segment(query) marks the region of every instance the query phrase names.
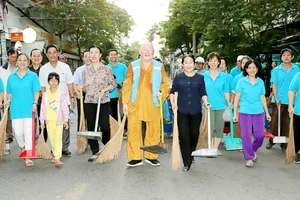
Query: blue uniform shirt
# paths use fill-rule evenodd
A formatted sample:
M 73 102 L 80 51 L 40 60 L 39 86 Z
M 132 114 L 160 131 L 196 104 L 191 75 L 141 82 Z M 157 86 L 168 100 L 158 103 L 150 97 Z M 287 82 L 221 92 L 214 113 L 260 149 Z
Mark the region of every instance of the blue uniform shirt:
M 280 102 L 285 105 L 288 105 L 288 92 L 289 86 L 292 80 L 296 73 L 300 71 L 299 67 L 294 64 L 292 64 L 292 66 L 289 71 L 288 73 L 283 66 L 283 64 L 280 64 L 279 66 L 275 68 L 272 74 L 270 82 L 278 84 L 277 85 L 277 97 Z
M 4 85 L 2 79 L 0 77 L 0 92 L 4 92 Z
M 7 92 L 11 94 L 11 98 L 10 109 L 11 119 L 30 118 L 32 118 L 32 109 L 34 101 L 34 93 L 40 91 L 41 91 L 41 86 L 37 75 L 29 70 L 28 69 L 26 73 L 21 79 L 17 73 L 19 69 L 17 69 L 8 77 L 7 86 Z
M 240 107 L 239 111 L 240 113 L 249 114 L 259 114 L 264 112 L 263 108 L 263 104 L 261 100 L 261 95 L 265 95 L 265 86 L 263 80 L 259 78 L 258 77 L 254 85 L 251 84 L 248 78 L 248 76 L 245 77 L 241 79 L 240 79 L 237 85 L 236 90 L 237 93 L 240 93 Z
M 218 71 L 218 75 L 215 80 L 212 79 L 210 75 L 210 70 L 209 70 L 202 76 L 204 76 L 205 86 L 206 86 L 206 90 L 208 97 L 208 102 L 212 105 L 211 110 L 221 110 L 226 108 L 227 104 L 224 94 L 225 92 L 229 92 L 229 85 L 227 82 L 227 75 L 219 70 Z
M 201 100 L 202 96 L 206 96 L 205 84 L 203 75 L 202 75 L 195 73 L 195 75 L 191 77 L 186 76 L 184 72 L 177 74 L 173 81 L 172 88 L 170 93 L 173 94 L 178 91 L 178 112 L 182 113 L 183 114 L 197 114 L 201 112 L 202 111 Z
M 294 110 L 294 114 L 299 115 L 300 115 L 300 99 L 299 95 L 300 89 L 300 72 L 298 72 L 294 77 L 292 80 L 291 85 L 290 83 L 289 89 L 290 91 L 297 92 L 297 93 L 294 104 L 295 105 Z
M 235 67 L 230 70 L 230 74 L 231 74 L 234 79 L 235 77 L 236 76 L 241 73 L 241 72 L 238 67 L 237 64 Z
M 232 90 L 230 91 L 236 91 L 236 87 L 239 80 L 243 78 L 244 78 L 243 73 L 242 71 L 241 73 L 234 77 L 232 83 L 231 84 L 231 88 Z
M 116 80 L 117 84 L 120 84 L 124 82 L 126 75 L 127 68 L 125 64 L 118 62 L 117 62 L 116 66 L 112 66 L 112 65 L 110 62 L 107 66 L 111 68 L 113 72 L 113 73 L 116 77 Z M 118 98 L 118 96 L 117 87 L 116 87 L 109 93 L 110 97 L 111 98 Z
M 226 71 L 225 73 L 227 77 L 227 80 L 230 93 L 232 90 L 232 86 L 233 78 L 231 74 L 230 74 Z
M 207 72 L 204 68 L 201 73 L 202 75 Z M 198 73 L 198 70 L 194 70 L 195 73 Z

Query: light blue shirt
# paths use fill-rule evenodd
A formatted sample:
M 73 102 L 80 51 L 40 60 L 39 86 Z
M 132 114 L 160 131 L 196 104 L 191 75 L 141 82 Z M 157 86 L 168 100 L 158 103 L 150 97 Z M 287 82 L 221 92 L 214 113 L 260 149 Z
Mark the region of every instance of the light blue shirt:
M 84 65 L 77 68 L 74 73 L 74 83 L 77 85 L 81 85 L 82 83 L 82 73 L 85 68 L 86 70 L 86 66 L 84 63 Z
M 253 85 L 249 82 L 248 76 L 245 77 L 239 80 L 236 88 L 236 92 L 241 94 L 240 95 L 240 107 L 239 111 L 240 113 L 249 114 L 260 114 L 264 112 L 263 108 L 263 104 L 261 100 L 261 95 L 265 95 L 265 86 L 263 81 L 259 78 L 257 78 L 255 84 Z
M 227 104 L 224 94 L 225 92 L 229 92 L 229 86 L 227 82 L 227 78 L 226 74 L 218 70 L 218 75 L 215 80 L 212 79 L 210 75 L 210 70 L 209 70 L 202 76 L 204 76 L 205 86 L 208 98 L 208 102 L 212 105 L 211 110 L 221 110 L 226 108 Z
M 112 66 L 112 65 L 110 62 L 107 66 L 111 68 L 113 72 L 113 73 L 116 77 L 116 80 L 117 84 L 122 84 L 124 81 L 126 77 L 127 67 L 125 64 L 118 62 L 117 62 L 116 66 Z M 110 97 L 111 98 L 118 98 L 118 94 L 117 87 L 116 87 L 109 93 Z
M 299 95 L 300 89 L 300 72 L 298 72 L 294 77 L 292 80 L 290 85 L 289 88 L 290 91 L 297 92 L 297 96 L 296 94 L 295 99 L 294 106 L 295 104 L 294 110 L 294 114 L 299 115 L 300 115 L 300 99 Z
M 272 99 L 271 100 L 272 103 L 275 103 L 275 98 L 274 98 L 274 95 L 272 95 Z M 270 79 L 270 87 L 272 89 L 272 85 L 273 85 Z M 274 68 L 270 72 L 271 73 L 271 77 L 272 77 L 272 74 L 273 74 Z M 272 78 L 271 78 L 272 79 Z
M 207 72 L 204 68 L 201 73 L 202 75 Z M 198 70 L 194 70 L 195 73 L 198 73 Z
M 226 71 L 225 73 L 227 77 L 227 81 L 230 93 L 232 90 L 232 86 L 233 78 L 231 74 L 230 74 Z
M 32 118 L 32 109 L 34 101 L 34 93 L 40 91 L 41 91 L 41 87 L 37 74 L 27 69 L 27 72 L 21 79 L 17 73 L 19 69 L 17 69 L 8 77 L 7 86 L 7 92 L 11 93 L 10 112 L 12 121 L 13 119 L 28 118 Z
M 235 67 L 230 70 L 230 74 L 231 74 L 234 79 L 235 77 L 236 76 L 241 73 L 241 72 L 238 67 L 238 65 L 235 66 Z
M 2 79 L 0 77 L 0 92 L 4 92 L 4 85 Z
M 243 73 L 242 71 L 241 73 L 234 77 L 232 83 L 231 84 L 231 88 L 232 90 L 230 91 L 236 91 L 236 87 L 239 80 L 243 78 L 244 78 Z
M 290 84 L 293 78 L 296 74 L 296 73 L 300 71 L 299 67 L 294 64 L 293 64 L 288 73 L 286 70 L 283 66 L 283 64 L 280 64 L 279 66 L 274 69 L 272 74 L 270 82 L 273 83 L 275 83 L 277 86 L 277 97 L 280 102 L 285 105 L 288 105 L 288 92 Z

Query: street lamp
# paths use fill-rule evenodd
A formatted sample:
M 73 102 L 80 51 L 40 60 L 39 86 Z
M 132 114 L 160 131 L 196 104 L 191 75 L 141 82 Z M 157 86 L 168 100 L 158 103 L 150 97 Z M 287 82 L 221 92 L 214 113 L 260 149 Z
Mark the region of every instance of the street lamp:
M 35 42 L 37 35 L 36 31 L 31 28 L 27 28 L 23 30 L 23 40 L 24 42 L 29 44 Z

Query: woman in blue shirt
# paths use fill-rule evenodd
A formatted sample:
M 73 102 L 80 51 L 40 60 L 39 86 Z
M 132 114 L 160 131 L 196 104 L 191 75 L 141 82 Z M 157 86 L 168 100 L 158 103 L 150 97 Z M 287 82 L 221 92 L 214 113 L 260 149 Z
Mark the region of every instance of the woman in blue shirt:
M 37 112 L 37 104 L 39 97 L 41 89 L 40 83 L 38 77 L 35 73 L 30 71 L 28 68 L 30 61 L 29 57 L 26 54 L 22 53 L 18 55 L 17 62 L 17 69 L 8 77 L 7 84 L 7 97 L 11 96 L 10 107 L 10 115 L 12 122 L 12 127 L 14 131 L 15 137 L 18 144 L 22 151 L 27 150 L 32 150 L 32 136 L 32 112 Z M 26 166 L 33 166 L 33 161 L 27 158 L 25 162 Z
M 262 79 L 258 78 L 258 72 L 260 72 L 262 68 L 260 62 L 250 59 L 252 60 L 247 61 L 244 67 L 243 72 L 244 78 L 240 79 L 236 87 L 236 92 L 234 104 L 234 112 L 233 121 L 236 122 L 239 120 L 242 137 L 243 143 L 242 142 L 244 157 L 246 160 L 246 167 L 253 167 L 253 163 L 257 160 L 256 152 L 258 148 L 262 146 L 264 138 L 264 111 L 265 111 L 267 120 L 270 121 L 271 119 L 267 108 L 265 94 L 265 87 L 264 83 Z M 240 106 L 239 113 L 239 119 L 238 118 L 238 106 Z M 255 137 L 252 144 L 252 134 Z
M 207 102 L 207 96 L 205 88 L 204 77 L 201 75 L 194 72 L 195 61 L 194 57 L 190 55 L 187 55 L 183 57 L 182 61 L 184 72 L 177 74 L 173 82 L 172 88 L 170 93 L 170 100 L 172 107 L 173 111 L 178 113 L 178 125 L 180 145 L 184 166 L 182 170 L 187 172 L 190 168 L 193 158 L 191 154 L 196 148 L 198 140 L 199 134 L 199 130 L 202 117 L 202 107 L 201 100 L 206 107 L 208 107 Z M 177 105 L 175 104 L 174 93 L 178 91 L 178 101 Z
M 211 133 L 213 138 L 218 138 L 222 139 L 223 135 L 224 122 L 223 117 L 224 110 L 229 104 L 229 88 L 228 79 L 226 74 L 220 71 L 219 66 L 221 62 L 221 59 L 218 53 L 214 52 L 210 52 L 207 57 L 208 64 L 210 68 L 203 76 L 204 76 L 205 85 L 209 102 L 212 106 L 210 118 L 211 122 Z M 218 156 L 223 155 L 218 149 Z
M 293 118 L 294 138 L 295 147 L 296 157 L 294 161 L 296 164 L 300 164 L 300 123 L 299 125 L 300 119 L 300 97 L 299 93 L 300 89 L 300 72 L 298 72 L 294 77 L 289 87 L 288 98 L 288 109 L 290 118 Z M 293 107 L 293 102 L 295 99 L 294 105 Z

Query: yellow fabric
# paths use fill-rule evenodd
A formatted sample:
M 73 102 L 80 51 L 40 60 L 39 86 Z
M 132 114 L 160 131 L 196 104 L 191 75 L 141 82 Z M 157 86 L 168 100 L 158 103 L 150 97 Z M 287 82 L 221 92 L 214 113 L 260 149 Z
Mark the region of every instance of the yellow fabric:
M 57 110 L 58 100 L 59 92 L 57 89 L 53 94 L 49 89 L 48 94 L 47 110 L 46 114 L 47 112 L 47 121 L 56 121 L 57 119 Z
M 53 155 L 54 155 L 55 159 L 59 160 L 62 156 L 62 139 L 63 129 L 63 125 L 58 125 L 57 126 L 56 121 L 48 121 L 47 126 L 47 132 L 51 147 Z
M 127 144 L 127 154 L 128 160 L 141 160 L 143 155 L 143 151 L 139 148 L 143 145 L 142 136 L 141 124 L 144 120 L 146 123 L 146 136 L 144 141 L 144 145 L 149 146 L 158 144 L 160 140 L 160 109 L 153 104 L 152 97 L 152 75 L 153 67 L 151 64 L 146 70 L 142 62 L 141 66 L 140 77 L 137 95 L 136 100 L 134 104 L 132 104 L 130 99 L 132 91 L 133 75 L 132 65 L 129 65 L 124 83 L 123 91 L 122 96 L 122 100 L 124 104 L 128 104 L 128 121 Z M 160 90 L 163 95 L 163 101 L 166 97 L 168 91 L 169 83 L 163 66 L 161 70 L 162 78 L 162 82 Z M 158 155 L 147 152 L 145 152 L 145 157 L 149 159 L 157 159 Z

